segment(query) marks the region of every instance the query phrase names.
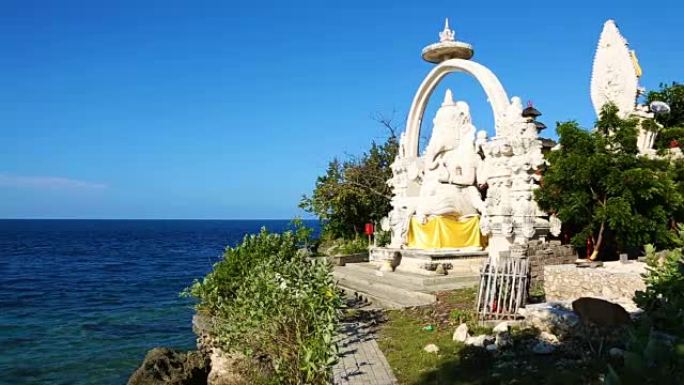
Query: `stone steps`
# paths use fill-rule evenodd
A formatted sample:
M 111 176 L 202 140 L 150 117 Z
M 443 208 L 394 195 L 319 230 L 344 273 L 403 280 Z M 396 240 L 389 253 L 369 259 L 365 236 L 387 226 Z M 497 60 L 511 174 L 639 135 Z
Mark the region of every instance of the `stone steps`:
M 334 275 L 338 282 L 338 286 L 343 287 L 346 291 L 356 293 L 363 298 L 367 300 L 377 307 L 388 308 L 392 309 L 428 305 L 432 303 L 436 300 L 434 295 L 413 290 L 404 286 L 394 285 L 375 280 L 371 277 L 361 273 L 347 270 L 343 267 L 340 269 L 336 268 Z
M 376 307 L 389 308 L 393 309 L 428 305 L 434 303 L 436 299 L 434 292 L 457 289 L 476 285 L 479 281 L 479 276 L 467 275 L 427 276 L 402 272 L 384 272 L 380 276 L 375 265 L 368 263 L 359 263 L 335 267 L 334 275 L 340 286 L 351 294 L 355 294 L 368 301 Z
M 425 275 L 399 271 L 391 272 L 383 272 L 381 276 L 377 276 L 377 266 L 370 263 L 358 263 L 356 264 L 348 264 L 345 270 L 357 272 L 360 276 L 364 276 L 380 282 L 396 285 L 410 290 L 426 292 L 433 292 L 458 289 L 475 285 L 479 282 L 479 275 L 471 272 L 465 272 L 451 273 L 447 275 Z

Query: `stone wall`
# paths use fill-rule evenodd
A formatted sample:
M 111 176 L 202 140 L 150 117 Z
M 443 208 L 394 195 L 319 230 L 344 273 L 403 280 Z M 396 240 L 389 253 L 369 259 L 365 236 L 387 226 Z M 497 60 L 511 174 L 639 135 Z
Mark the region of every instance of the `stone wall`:
M 593 268 L 579 268 L 572 264 L 549 266 L 544 266 L 544 288 L 547 301 L 572 301 L 581 297 L 596 297 L 619 303 L 629 311 L 637 310 L 632 299 L 636 290 L 646 290 L 641 274 L 646 272 L 645 263 L 633 261 L 626 264 L 615 262 L 606 262 L 603 267 Z
M 528 242 L 526 253 L 530 261 L 530 287 L 540 286 L 544 284 L 544 267 L 550 265 L 561 265 L 574 263 L 577 258 L 576 250 L 570 245 L 561 245 L 559 241 L 542 242 L 537 240 L 532 240 Z

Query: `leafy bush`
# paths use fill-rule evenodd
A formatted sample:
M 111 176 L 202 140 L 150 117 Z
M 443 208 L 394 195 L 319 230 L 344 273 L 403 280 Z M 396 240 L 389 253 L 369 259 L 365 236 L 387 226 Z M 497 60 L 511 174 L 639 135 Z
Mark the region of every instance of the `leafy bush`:
M 622 365 L 608 365 L 608 372 L 605 378 L 606 385 L 678 385 L 684 381 L 684 345 L 677 345 L 670 341 L 650 332 L 648 327 L 630 330 L 626 351 L 624 352 Z
M 391 232 L 389 231 L 378 230 L 375 234 L 375 241 L 378 247 L 383 247 L 388 245 L 391 241 Z
M 645 292 L 636 292 L 635 301 L 638 306 L 644 310 L 645 314 L 656 329 L 684 337 L 684 259 L 681 247 L 664 253 L 656 254 L 653 246 L 646 245 L 646 260 L 648 267 L 648 272 L 643 276 L 646 286 Z M 680 231 L 680 241 L 684 240 L 684 232 Z
M 368 241 L 362 237 L 358 237 L 352 240 L 347 240 L 340 243 L 338 247 L 339 254 L 352 254 L 366 252 L 368 251 Z
M 362 237 L 357 237 L 350 240 L 343 239 L 339 239 L 335 240 L 330 244 L 326 245 L 324 249 L 326 254 L 331 255 L 346 255 L 367 252 L 368 250 L 368 241 Z
M 241 244 L 233 248 L 227 248 L 224 257 L 202 281 L 195 282 L 186 292 L 200 299 L 196 309 L 207 313 L 214 318 L 214 333 L 223 351 L 240 353 L 248 357 L 258 357 L 271 367 L 268 383 L 287 384 L 327 384 L 330 378 L 330 369 L 337 356 L 337 350 L 333 340 L 337 327 L 341 300 L 332 278 L 330 265 L 322 259 L 309 260 L 303 253 L 298 252 L 300 244 L 307 244 L 310 231 L 299 226 L 295 232 L 270 233 L 263 228 L 259 234 L 246 236 Z

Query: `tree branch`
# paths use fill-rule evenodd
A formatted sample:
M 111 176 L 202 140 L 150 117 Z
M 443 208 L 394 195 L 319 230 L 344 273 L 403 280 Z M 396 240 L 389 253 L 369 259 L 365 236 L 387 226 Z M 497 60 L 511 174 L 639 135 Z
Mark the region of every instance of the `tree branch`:
M 379 196 L 383 197 L 387 199 L 391 199 L 393 197 L 390 195 L 388 195 L 370 186 L 359 183 L 351 180 L 347 180 L 347 183 L 349 183 L 354 186 L 365 189 Z
M 400 126 L 393 123 L 393 120 L 396 112 L 397 111 L 393 110 L 391 116 L 388 117 L 381 113 L 377 113 L 371 114 L 371 118 L 385 127 L 389 132 L 391 138 L 398 138 L 397 133 L 400 128 Z

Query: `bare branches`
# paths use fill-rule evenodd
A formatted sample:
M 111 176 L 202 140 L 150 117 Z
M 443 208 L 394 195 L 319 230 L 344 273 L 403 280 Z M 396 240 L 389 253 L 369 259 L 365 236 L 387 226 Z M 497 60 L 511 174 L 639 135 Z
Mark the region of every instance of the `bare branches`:
M 397 138 L 399 130 L 401 129 L 401 125 L 394 123 L 396 112 L 396 110 L 392 110 L 391 116 L 387 116 L 382 113 L 376 112 L 377 113 L 372 113 L 370 117 L 375 121 L 379 123 L 387 129 L 390 135 L 390 138 Z

